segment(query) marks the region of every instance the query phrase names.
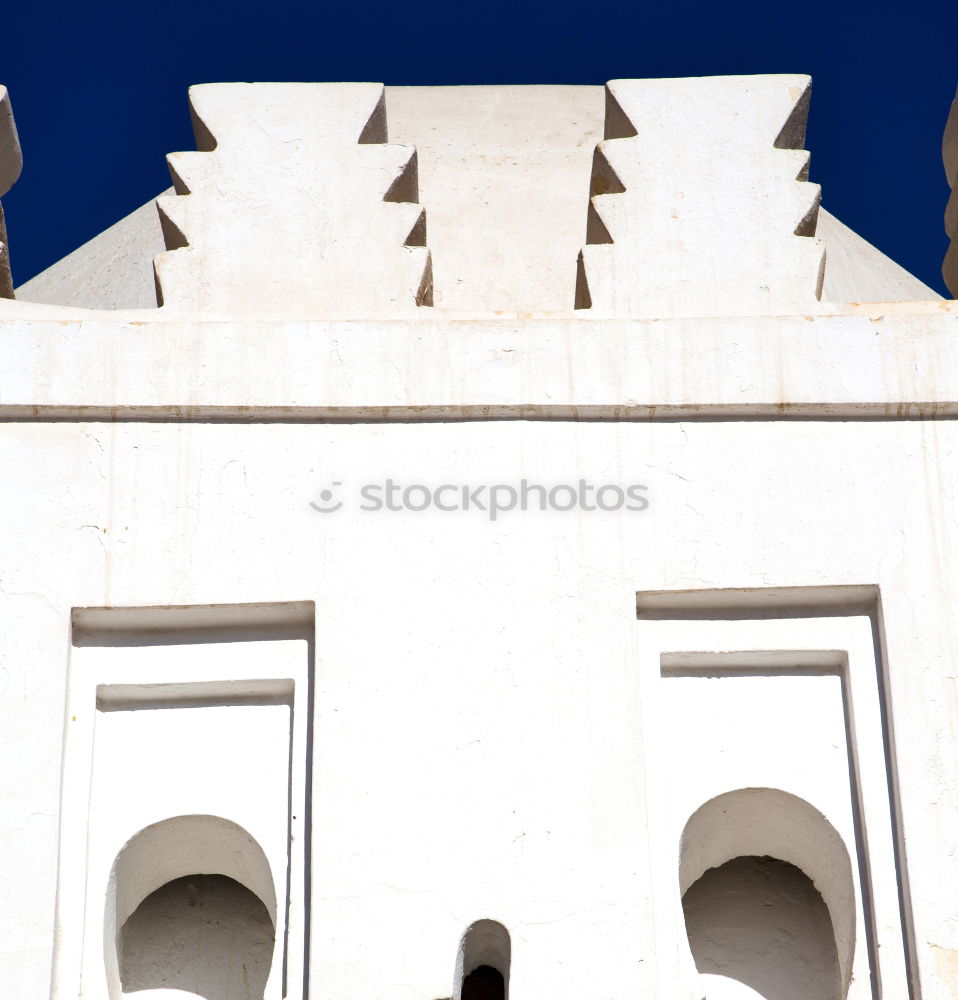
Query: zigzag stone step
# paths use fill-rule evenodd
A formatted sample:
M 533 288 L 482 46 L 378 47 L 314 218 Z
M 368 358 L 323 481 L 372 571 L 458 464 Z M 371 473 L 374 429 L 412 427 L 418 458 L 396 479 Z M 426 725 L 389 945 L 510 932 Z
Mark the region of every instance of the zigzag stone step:
M 611 81 L 607 86 L 606 140 L 597 147 L 587 242 L 580 265 L 576 304 L 599 315 L 655 317 L 816 312 L 823 278 L 824 251 L 813 237 L 820 188 L 807 182 L 808 153 L 796 148 L 803 142 L 810 83 L 803 75 L 696 79 Z
M 205 315 L 358 318 L 414 315 L 418 306 L 431 304 L 430 264 L 416 188 L 414 149 L 387 144 L 382 85 L 345 83 L 341 84 L 221 84 L 192 87 L 190 94 L 199 152 L 173 153 L 168 159 L 178 195 L 158 199 L 168 251 L 154 261 L 160 300 L 166 309 Z

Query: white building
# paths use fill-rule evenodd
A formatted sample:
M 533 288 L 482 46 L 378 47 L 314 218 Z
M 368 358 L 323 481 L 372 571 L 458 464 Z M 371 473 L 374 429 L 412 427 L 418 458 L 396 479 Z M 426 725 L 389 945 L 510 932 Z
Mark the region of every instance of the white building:
M 12 293 L 0 253 L 0 491 L 0 735 L 0 997 L 264 1000 L 619 1000 L 623 999 L 950 1000 L 958 983 L 958 304 L 941 298 L 823 211 L 802 149 L 810 83 L 799 76 L 613 82 L 599 87 L 384 88 L 371 84 L 223 84 L 191 91 L 198 151 L 170 155 L 174 188 Z M 15 182 L 20 160 L 6 95 L 0 90 L 0 196 Z M 958 111 L 944 143 L 952 183 L 958 170 Z M 945 278 L 958 287 L 953 250 Z

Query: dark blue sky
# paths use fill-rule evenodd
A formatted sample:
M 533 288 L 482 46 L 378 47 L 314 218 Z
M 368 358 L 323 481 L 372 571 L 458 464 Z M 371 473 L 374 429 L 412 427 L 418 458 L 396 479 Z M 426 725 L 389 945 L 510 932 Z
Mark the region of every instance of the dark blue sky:
M 169 151 L 193 148 L 185 91 L 191 83 L 222 81 L 312 81 L 367 80 L 396 84 L 563 83 L 600 84 L 611 78 L 797 72 L 812 74 L 814 87 L 807 145 L 812 152 L 811 179 L 823 185 L 823 202 L 832 212 L 931 286 L 944 293 L 939 267 L 947 245 L 941 219 L 948 193 L 940 158 L 941 133 L 958 80 L 958 4 L 843 1 L 825 4 L 705 2 L 535 3 L 459 0 L 377 3 L 348 0 L 312 4 L 224 2 L 161 5 L 130 2 L 74 4 L 56 0 L 48 5 L 8 4 L 0 16 L 0 81 L 9 87 L 25 160 L 22 178 L 4 200 L 15 281 L 20 284 L 170 185 L 163 156 Z

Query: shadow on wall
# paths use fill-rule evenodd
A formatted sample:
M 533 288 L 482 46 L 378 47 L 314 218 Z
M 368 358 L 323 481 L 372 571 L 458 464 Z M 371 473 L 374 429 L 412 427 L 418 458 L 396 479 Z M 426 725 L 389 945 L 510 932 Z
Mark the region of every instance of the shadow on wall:
M 220 875 L 195 874 L 173 880 L 150 894 L 127 920 L 120 934 L 120 976 L 123 993 L 160 989 L 177 989 L 211 1000 L 262 1000 L 271 966 L 275 932 L 266 907 L 257 896 L 231 878 Z
M 841 976 L 831 920 L 826 905 L 810 879 L 798 867 L 771 857 L 739 857 L 709 870 L 684 894 L 683 907 L 690 948 L 708 1000 L 745 1000 L 760 997 L 764 1000 L 841 1000 Z

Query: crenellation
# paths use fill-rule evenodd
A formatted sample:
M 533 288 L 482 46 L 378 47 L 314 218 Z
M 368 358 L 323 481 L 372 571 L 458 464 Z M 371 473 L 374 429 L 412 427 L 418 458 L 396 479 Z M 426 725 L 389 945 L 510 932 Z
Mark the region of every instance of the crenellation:
M 952 104 L 944 132 L 942 148 L 944 166 L 947 179 L 952 192 L 947 204 L 944 219 L 946 232 L 952 241 L 943 262 L 942 273 L 946 285 L 953 295 L 958 297 L 958 95 Z
M 19 177 L 22 167 L 22 155 L 7 88 L 0 84 L 0 199 L 7 193 Z M 10 267 L 10 256 L 2 204 L 0 204 L 0 298 L 11 299 L 15 297 Z
M 598 146 L 591 189 L 591 206 L 601 225 L 590 215 L 582 271 L 592 309 L 597 315 L 624 317 L 769 314 L 819 311 L 824 269 L 823 247 L 813 236 L 820 190 L 808 181 L 808 153 L 791 146 L 802 141 L 811 82 L 803 76 L 711 78 L 664 81 L 610 81 L 606 139 Z
M 408 240 L 414 230 L 421 240 L 423 211 L 418 202 L 415 150 L 384 143 L 383 88 L 375 84 L 233 84 L 196 86 L 190 91 L 199 147 L 216 145 L 205 152 L 171 154 L 169 161 L 177 196 L 157 199 L 169 250 L 155 261 L 160 303 L 167 309 L 205 315 L 299 316 L 316 312 L 335 317 L 410 316 L 420 304 L 428 304 L 429 250 Z
M 819 222 L 819 189 L 808 181 L 809 155 L 802 148 L 811 90 L 803 76 L 668 81 L 614 81 L 609 87 L 388 87 L 370 84 L 237 84 L 194 87 L 190 109 L 198 149 L 167 156 L 176 198 L 166 192 L 17 290 L 20 301 L 89 309 L 150 309 L 163 302 L 165 316 L 291 316 L 413 318 L 431 304 L 443 317 L 552 315 L 635 318 L 837 312 L 867 302 L 936 300 L 939 296 L 830 215 Z M 641 134 L 623 109 L 631 103 Z

